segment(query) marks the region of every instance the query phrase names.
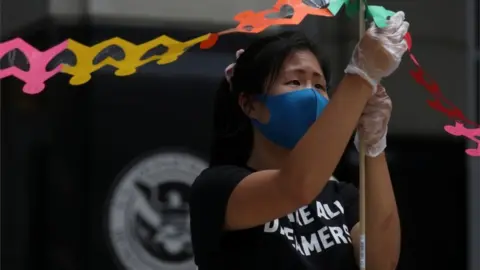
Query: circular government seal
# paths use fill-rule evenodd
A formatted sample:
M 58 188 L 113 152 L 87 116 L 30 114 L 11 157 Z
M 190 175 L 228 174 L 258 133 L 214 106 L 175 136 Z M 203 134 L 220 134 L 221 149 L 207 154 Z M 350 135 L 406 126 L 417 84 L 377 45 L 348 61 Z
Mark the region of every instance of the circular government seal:
M 130 270 L 191 270 L 196 269 L 193 259 L 193 253 L 190 235 L 190 229 L 188 201 L 190 187 L 196 177 L 207 167 L 207 163 L 201 159 L 186 153 L 168 152 L 159 152 L 140 159 L 122 173 L 114 186 L 108 201 L 107 230 L 108 240 L 115 256 L 124 268 Z

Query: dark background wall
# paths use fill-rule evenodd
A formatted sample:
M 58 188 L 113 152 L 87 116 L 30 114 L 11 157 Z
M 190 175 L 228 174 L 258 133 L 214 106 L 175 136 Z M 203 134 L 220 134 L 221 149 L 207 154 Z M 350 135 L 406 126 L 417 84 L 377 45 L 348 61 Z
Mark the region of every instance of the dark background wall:
M 112 69 L 97 71 L 90 82 L 81 86 L 68 85 L 68 76 L 58 75 L 48 81 L 46 90 L 39 95 L 29 96 L 21 92 L 22 83 L 14 78 L 1 80 L 1 167 L 1 268 L 19 270 L 45 267 L 52 270 L 77 269 L 115 269 L 119 267 L 106 241 L 104 224 L 105 201 L 116 178 L 128 163 L 147 152 L 163 148 L 187 149 L 203 158 L 208 158 L 212 96 L 224 67 L 231 61 L 235 50 L 246 46 L 254 36 L 235 35 L 225 37 L 211 51 L 194 50 L 168 66 L 146 65 L 136 75 L 120 78 L 112 75 Z M 392 176 L 402 221 L 403 237 L 400 270 L 447 268 L 466 269 L 466 199 L 467 167 L 464 141 L 444 134 L 442 126 L 449 122 L 424 104 L 428 95 L 408 77 L 408 62 L 386 83 L 395 105 L 388 151 Z M 225 27 L 234 13 L 243 9 L 268 7 L 270 1 L 248 1 L 231 4 L 220 3 L 223 13 L 214 10 L 211 3 L 140 1 L 133 5 L 126 1 L 35 1 L 2 1 L 2 40 L 19 35 L 37 48 L 45 49 L 67 38 L 72 38 L 86 44 L 93 44 L 117 35 L 139 44 L 165 33 L 179 39 L 189 38 Z M 466 89 L 466 35 L 463 31 L 463 21 L 459 19 L 444 20 L 465 16 L 465 6 L 461 3 L 453 5 L 446 1 L 425 1 L 412 2 L 381 2 L 390 9 L 404 9 L 411 23 L 415 52 L 425 67 L 440 84 L 446 96 L 462 108 L 466 108 L 466 95 L 461 89 Z M 330 53 L 338 76 L 348 58 L 356 36 L 356 26 L 345 18 L 332 20 L 310 18 L 302 27 L 319 40 Z M 355 182 L 358 174 L 356 151 L 350 146 L 337 170 L 336 176 L 342 180 Z M 426 21 L 424 10 L 430 7 L 432 11 Z M 169 15 L 180 10 L 177 17 Z M 94 16 L 87 19 L 84 12 Z M 28 7 L 24 13 L 20 7 Z

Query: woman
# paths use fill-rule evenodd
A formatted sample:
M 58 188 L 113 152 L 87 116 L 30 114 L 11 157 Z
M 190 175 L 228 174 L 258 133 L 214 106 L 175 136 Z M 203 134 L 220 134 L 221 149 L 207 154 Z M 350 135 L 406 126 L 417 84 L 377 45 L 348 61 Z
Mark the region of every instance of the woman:
M 301 34 L 287 33 L 258 40 L 239 56 L 233 68 L 226 70 L 226 78 L 217 95 L 214 120 L 215 132 L 210 167 L 199 175 L 191 189 L 190 206 L 192 240 L 196 263 L 199 270 L 250 270 L 254 269 L 331 270 L 344 270 L 357 269 L 362 262 L 358 262 L 359 248 L 362 242 L 359 233 L 358 191 L 351 185 L 336 181 L 331 176 L 354 130 L 366 141 L 367 149 L 366 169 L 367 193 L 367 270 L 390 270 L 395 268 L 399 257 L 400 239 L 399 219 L 384 153 L 387 127 L 391 109 L 390 99 L 378 82 L 396 70 L 407 47 L 403 39 L 409 27 L 402 12 L 398 12 L 389 20 L 387 28 L 379 29 L 372 25 L 357 45 L 343 78 L 331 99 L 327 93 L 330 74 L 328 66 L 312 44 Z M 358 148 L 358 134 L 354 143 Z

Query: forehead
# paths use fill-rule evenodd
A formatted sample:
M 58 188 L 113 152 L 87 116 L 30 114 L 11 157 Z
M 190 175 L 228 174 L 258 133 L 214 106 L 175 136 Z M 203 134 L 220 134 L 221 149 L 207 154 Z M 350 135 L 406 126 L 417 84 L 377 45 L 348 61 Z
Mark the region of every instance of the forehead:
M 301 51 L 294 52 L 287 57 L 282 67 L 282 72 L 285 73 L 299 72 L 308 73 L 312 73 L 319 76 L 323 77 L 323 73 L 320 64 L 315 56 L 312 52 L 307 50 Z

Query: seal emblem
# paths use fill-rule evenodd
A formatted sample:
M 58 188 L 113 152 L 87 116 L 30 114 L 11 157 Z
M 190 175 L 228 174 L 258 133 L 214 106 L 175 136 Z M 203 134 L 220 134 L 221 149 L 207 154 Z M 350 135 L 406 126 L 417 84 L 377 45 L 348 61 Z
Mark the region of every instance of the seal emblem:
M 208 165 L 205 161 L 188 153 L 170 152 L 159 152 L 140 159 L 121 174 L 114 186 L 108 201 L 108 210 L 107 233 L 109 242 L 114 254 L 123 267 L 130 270 L 191 270 L 196 269 L 193 259 L 193 254 L 190 235 L 188 200 L 190 187 L 194 180 Z

